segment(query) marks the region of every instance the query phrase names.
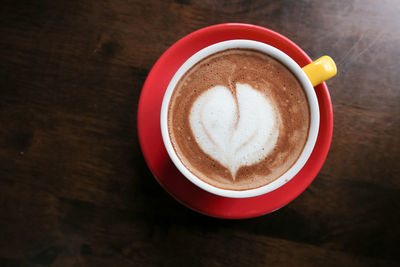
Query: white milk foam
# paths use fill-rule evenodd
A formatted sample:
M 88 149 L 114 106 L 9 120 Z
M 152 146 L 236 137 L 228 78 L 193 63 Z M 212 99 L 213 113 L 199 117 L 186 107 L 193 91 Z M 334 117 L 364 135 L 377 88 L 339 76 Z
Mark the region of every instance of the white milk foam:
M 264 95 L 247 84 L 236 83 L 236 88 L 237 104 L 231 92 L 225 86 L 216 86 L 207 90 L 198 97 L 191 108 L 189 120 L 192 131 L 198 144 L 203 151 L 221 164 L 229 169 L 234 180 L 237 171 L 242 166 L 246 166 L 254 164 L 262 160 L 269 154 L 276 144 L 279 133 L 279 126 L 280 122 L 279 115 L 272 104 Z

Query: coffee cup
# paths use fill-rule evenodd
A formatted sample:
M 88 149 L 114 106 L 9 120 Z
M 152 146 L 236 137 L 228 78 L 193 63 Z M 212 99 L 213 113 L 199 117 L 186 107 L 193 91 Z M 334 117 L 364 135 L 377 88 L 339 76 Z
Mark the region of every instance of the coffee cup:
M 202 189 L 216 195 L 233 198 L 245 198 L 258 196 L 275 190 L 287 183 L 298 173 L 308 160 L 314 147 L 318 135 L 319 123 L 319 108 L 314 86 L 336 75 L 336 67 L 332 59 L 326 56 L 319 59 L 302 68 L 291 58 L 280 50 L 264 43 L 250 40 L 230 40 L 211 45 L 194 54 L 180 67 L 171 80 L 164 95 L 161 110 L 161 131 L 164 144 L 170 158 L 179 171 L 191 182 Z M 262 174 L 257 176 L 261 182 L 252 187 L 238 186 L 236 189 L 234 181 L 229 188 L 214 184 L 194 171 L 191 165 L 186 162 L 182 154 L 177 147 L 177 138 L 171 134 L 170 104 L 178 85 L 182 84 L 182 80 L 193 68 L 211 57 L 224 53 L 228 55 L 231 51 L 243 54 L 259 53 L 278 62 L 293 75 L 301 86 L 308 108 L 307 131 L 304 138 L 304 143 L 292 163 L 284 168 L 283 172 L 267 181 L 262 182 Z M 234 179 L 239 172 L 244 178 L 247 166 L 255 165 L 266 158 L 275 149 L 280 135 L 275 132 L 283 127 L 285 114 L 280 114 L 274 107 L 274 103 L 261 97 L 252 86 L 243 83 L 236 83 L 234 96 L 230 96 L 227 89 L 216 84 L 206 92 L 211 92 L 208 96 L 203 92 L 190 108 L 186 110 L 184 119 L 190 127 L 186 127 L 188 131 L 181 137 L 189 140 L 197 150 L 192 151 L 193 156 L 191 160 L 198 154 L 207 154 L 207 162 L 204 168 L 213 168 L 215 164 L 225 167 L 224 172 Z M 233 139 L 241 139 L 241 132 L 244 137 L 248 128 L 254 128 L 256 133 L 262 132 L 252 142 L 244 141 L 246 145 L 250 144 L 254 151 L 236 152 L 243 143 L 232 141 L 232 133 L 228 142 L 219 135 L 234 124 L 235 128 Z M 204 108 L 201 103 L 210 98 L 214 98 L 212 111 L 221 111 L 221 116 L 215 113 L 216 119 L 211 123 L 201 123 L 196 126 L 196 122 L 202 116 Z M 243 115 L 251 112 L 258 116 L 260 123 L 256 120 L 250 119 Z M 231 119 L 230 115 L 239 113 L 243 110 L 241 119 Z M 264 136 L 268 142 L 256 141 Z M 217 134 L 212 132 L 215 123 Z M 210 148 L 211 143 L 215 145 L 216 149 Z M 292 136 L 286 128 L 287 135 Z M 230 124 L 226 122 L 228 117 Z M 279 149 L 275 154 L 279 155 Z M 281 88 L 285 88 L 284 83 Z

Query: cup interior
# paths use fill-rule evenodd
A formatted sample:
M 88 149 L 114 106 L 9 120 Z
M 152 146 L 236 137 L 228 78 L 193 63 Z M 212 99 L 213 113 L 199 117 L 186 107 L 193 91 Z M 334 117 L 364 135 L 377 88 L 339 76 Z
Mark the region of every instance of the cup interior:
M 281 51 L 267 44 L 250 40 L 231 40 L 214 44 L 203 49 L 193 55 L 180 67 L 171 80 L 168 86 L 163 99 L 161 110 L 161 129 L 163 141 L 167 151 L 173 163 L 186 178 L 199 187 L 211 193 L 221 196 L 233 198 L 245 198 L 252 197 L 268 193 L 280 187 L 290 181 L 301 169 L 307 161 L 313 149 L 318 135 L 319 123 L 319 109 L 317 97 L 309 79 L 298 64 L 290 57 Z M 183 75 L 193 66 L 204 58 L 212 54 L 232 48 L 245 48 L 257 50 L 266 54 L 278 60 L 284 65 L 297 77 L 305 92 L 308 102 L 310 110 L 310 126 L 307 141 L 302 152 L 294 165 L 283 174 L 272 182 L 266 185 L 257 188 L 245 190 L 228 190 L 215 187 L 203 181 L 188 170 L 179 159 L 172 145 L 168 131 L 168 107 L 173 92 L 176 85 Z

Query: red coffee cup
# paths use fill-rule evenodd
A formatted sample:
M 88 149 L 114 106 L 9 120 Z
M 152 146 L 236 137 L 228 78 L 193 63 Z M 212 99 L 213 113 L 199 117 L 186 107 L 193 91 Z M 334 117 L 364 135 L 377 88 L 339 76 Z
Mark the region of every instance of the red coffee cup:
M 150 169 L 157 180 L 171 195 L 183 204 L 194 210 L 214 217 L 231 218 L 247 218 L 266 214 L 282 207 L 290 202 L 306 189 L 318 173 L 327 155 L 332 138 L 333 120 L 332 106 L 328 90 L 325 82 L 314 87 L 320 109 L 320 122 L 319 131 L 316 143 L 310 157 L 300 172 L 286 184 L 271 192 L 255 197 L 236 199 L 215 195 L 201 189 L 190 182 L 179 172 L 171 161 L 164 146 L 161 135 L 160 122 L 160 115 L 161 105 L 165 90 L 174 74 L 187 59 L 203 48 L 219 42 L 236 39 L 242 39 L 253 40 L 265 43 L 280 50 L 290 57 L 301 67 L 311 63 L 311 59 L 294 43 L 276 32 L 254 25 L 234 23 L 216 25 L 201 29 L 186 36 L 169 48 L 159 59 L 153 67 L 143 87 L 139 103 L 138 114 L 138 131 L 140 143 L 144 157 Z

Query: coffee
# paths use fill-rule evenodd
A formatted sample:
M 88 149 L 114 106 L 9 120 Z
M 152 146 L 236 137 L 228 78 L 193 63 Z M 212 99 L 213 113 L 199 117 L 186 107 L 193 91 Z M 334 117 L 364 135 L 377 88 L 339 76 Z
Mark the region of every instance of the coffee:
M 219 188 L 231 190 L 245 190 L 261 187 L 275 180 L 288 170 L 296 161 L 302 152 L 308 137 L 310 122 L 310 114 L 308 102 L 304 90 L 294 74 L 276 59 L 256 50 L 234 48 L 215 53 L 203 59 L 186 72 L 176 85 L 168 107 L 168 130 L 173 148 L 184 166 L 197 177 L 207 183 Z

